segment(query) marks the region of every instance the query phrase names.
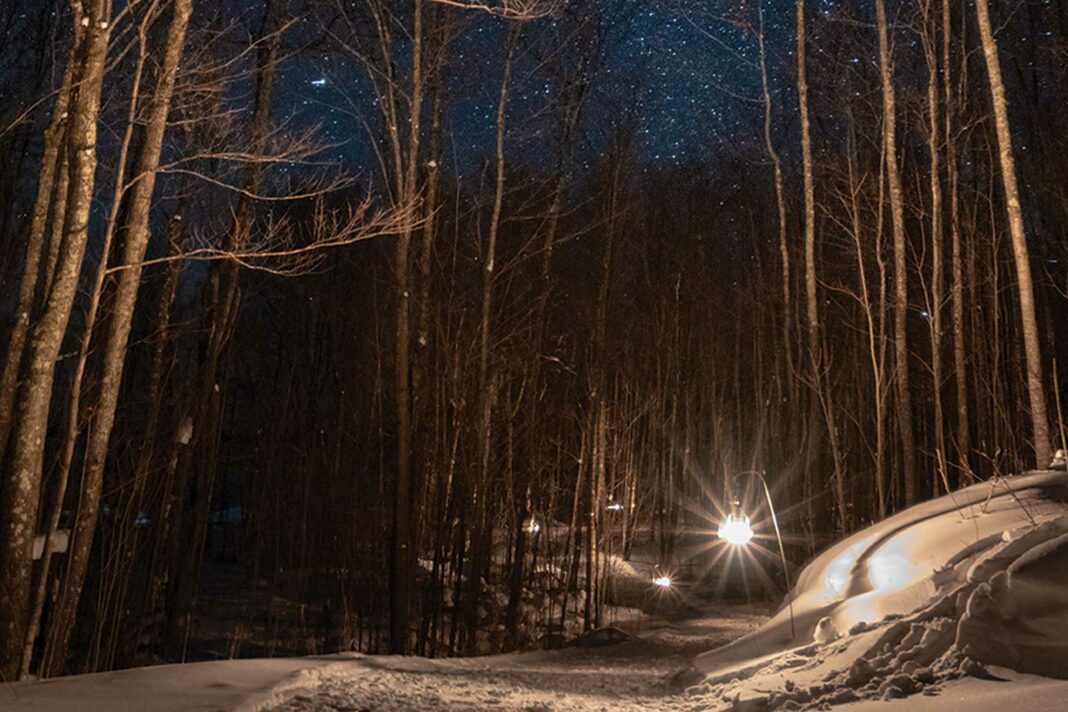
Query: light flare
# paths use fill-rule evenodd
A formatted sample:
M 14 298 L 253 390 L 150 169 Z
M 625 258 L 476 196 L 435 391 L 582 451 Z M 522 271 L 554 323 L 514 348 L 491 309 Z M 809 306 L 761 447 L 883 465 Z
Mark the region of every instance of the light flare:
M 754 534 L 751 525 L 750 520 L 748 516 L 741 516 L 736 520 L 733 514 L 728 514 L 726 520 L 721 523 L 718 529 L 718 536 L 732 545 L 737 546 L 745 545 L 752 539 Z

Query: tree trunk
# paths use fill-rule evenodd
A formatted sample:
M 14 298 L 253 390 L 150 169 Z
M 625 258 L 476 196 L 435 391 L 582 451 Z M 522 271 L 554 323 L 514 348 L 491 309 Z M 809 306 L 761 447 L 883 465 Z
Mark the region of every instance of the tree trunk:
M 395 270 L 397 297 L 397 318 L 395 342 L 397 445 L 397 469 L 393 495 L 393 520 L 389 570 L 390 595 L 389 618 L 390 631 L 389 648 L 391 654 L 407 653 L 409 638 L 409 615 L 413 559 L 412 544 L 411 488 L 412 475 L 411 458 L 412 443 L 411 420 L 411 316 L 410 253 L 412 230 L 408 228 L 399 236 Z M 398 150 L 396 161 L 397 180 L 402 183 L 396 199 L 403 201 L 414 201 L 416 197 L 423 89 L 423 9 L 422 0 L 414 0 L 413 9 L 410 127 L 406 168 Z M 395 116 L 390 129 L 396 132 Z
M 949 192 L 950 235 L 951 243 L 951 284 L 950 288 L 954 375 L 956 399 L 956 445 L 958 470 L 954 472 L 953 482 L 960 476 L 970 479 L 971 467 L 970 418 L 965 349 L 965 334 L 963 264 L 958 193 L 959 178 L 957 167 L 955 131 L 955 99 L 951 61 L 952 17 L 950 0 L 942 0 L 943 86 L 945 112 L 944 127 L 946 164 Z
M 207 530 L 214 487 L 222 406 L 226 390 L 220 375 L 240 304 L 240 270 L 237 264 L 226 263 L 219 266 L 212 278 L 211 297 L 211 321 L 208 330 L 206 352 L 199 376 L 197 399 L 194 405 L 193 444 L 179 461 L 176 477 L 179 496 L 184 498 L 195 453 L 198 460 L 195 467 L 194 496 L 187 512 L 176 511 L 175 517 L 188 516 L 189 523 L 176 523 L 176 531 L 183 531 L 186 543 L 172 552 L 178 559 L 171 562 L 175 584 L 171 590 L 166 637 L 172 650 L 179 649 L 189 632 L 202 552 Z M 260 33 L 262 40 L 258 47 L 249 153 L 256 158 L 266 155 L 271 122 L 270 116 L 286 0 L 268 0 Z M 244 193 L 237 207 L 233 225 L 226 239 L 226 249 L 239 250 L 248 243 L 255 223 L 255 196 L 259 193 L 263 174 L 263 162 L 253 159 L 243 180 Z M 191 531 L 182 528 L 191 524 Z
M 70 393 L 53 500 L 46 520 L 45 545 L 31 609 L 22 664 L 22 678 L 29 675 L 32 654 L 46 597 L 52 554 L 51 539 L 59 525 L 75 449 L 80 431 L 82 410 L 81 405 L 82 387 L 90 353 L 90 346 L 101 299 L 113 237 L 125 190 L 125 169 L 139 104 L 140 83 L 146 58 L 147 27 L 150 23 L 151 13 L 146 13 L 139 32 L 139 51 L 133 76 L 131 93 L 128 105 L 126 126 L 116 162 L 117 172 L 114 183 L 110 211 L 100 252 L 102 256 L 96 270 L 82 329 L 77 362 L 68 387 Z M 45 292 L 47 293 L 58 252 L 57 238 L 50 247 L 50 254 L 45 277 Z
M 52 206 L 56 201 L 56 209 L 53 220 L 62 231 L 64 215 L 60 203 L 65 204 L 65 195 L 67 167 L 60 157 L 63 152 L 71 91 L 71 84 L 83 32 L 76 22 L 73 44 L 53 111 L 52 120 L 44 135 L 44 147 L 35 201 L 15 310 L 15 321 L 9 334 L 7 350 L 0 380 L 0 464 L 4 461 L 7 442 L 13 423 L 15 402 L 26 338 L 29 328 L 48 221 Z M 53 201 L 53 189 L 58 173 L 60 178 L 55 201 Z M 65 194 L 60 197 L 60 189 Z
M 1026 360 L 1026 378 L 1031 414 L 1034 455 L 1033 463 L 1037 468 L 1049 465 L 1051 452 L 1048 415 L 1043 380 L 1039 331 L 1035 311 L 1034 292 L 1027 241 L 1023 221 L 1006 99 L 997 47 L 990 21 L 988 0 L 976 0 L 975 4 L 983 50 L 987 68 L 998 143 L 998 155 L 1006 201 L 1006 208 L 1017 275 L 1022 337 Z
M 794 393 L 795 367 L 793 355 L 793 301 L 790 251 L 787 236 L 787 222 L 781 159 L 773 144 L 772 135 L 772 119 L 773 109 L 767 71 L 762 0 L 758 3 L 759 23 L 758 37 L 761 78 L 764 109 L 764 132 L 765 148 L 773 165 L 776 202 L 778 213 L 778 229 L 781 266 L 783 310 L 782 330 L 783 336 L 782 346 L 786 362 L 786 378 L 790 384 L 790 392 Z M 795 399 L 791 398 L 791 408 L 795 405 Z
M 941 179 L 941 131 L 939 118 L 941 109 L 939 95 L 938 55 L 936 51 L 937 35 L 932 29 L 932 0 L 925 0 L 923 43 L 928 76 L 927 94 L 928 112 L 928 132 L 930 204 L 931 218 L 931 276 L 930 299 L 928 308 L 929 330 L 931 342 L 931 368 L 933 387 L 935 454 L 935 467 L 937 475 L 933 480 L 932 496 L 939 496 L 939 481 L 945 491 L 949 492 L 949 482 L 946 464 L 945 426 L 942 393 L 943 372 L 942 363 L 942 315 L 944 275 L 943 252 L 943 201 Z
M 99 395 L 87 444 L 78 511 L 72 537 L 62 595 L 54 619 L 57 634 L 49 672 L 58 674 L 65 662 L 95 533 L 108 446 L 118 400 L 127 347 L 141 276 L 141 266 L 150 236 L 149 214 L 170 105 L 192 6 L 192 0 L 173 0 L 173 14 L 164 46 L 150 113 L 147 122 L 133 185 L 130 190 L 122 265 L 104 347 Z
M 896 104 L 885 0 L 876 0 L 880 66 L 883 108 L 883 128 L 886 146 L 886 160 L 893 240 L 894 266 L 894 333 L 897 416 L 902 446 L 902 475 L 906 505 L 914 504 L 918 497 L 918 484 L 916 471 L 911 394 L 909 379 L 909 350 L 907 332 L 908 289 L 907 278 L 907 246 L 905 230 L 904 194 L 897 156 Z
M 478 430 L 479 452 L 479 470 L 472 500 L 475 511 L 475 518 L 466 597 L 467 614 L 466 627 L 467 640 L 466 653 L 475 653 L 477 641 L 477 617 L 481 592 L 480 580 L 484 546 L 488 547 L 488 505 L 492 435 L 492 413 L 497 390 L 497 378 L 491 363 L 492 325 L 492 307 L 496 252 L 503 205 L 505 181 L 505 153 L 506 119 L 513 55 L 518 39 L 518 31 L 514 25 L 507 29 L 505 61 L 498 99 L 496 121 L 496 174 L 494 199 L 483 262 L 479 349 L 479 394 L 480 410 Z
M 18 429 L 12 463 L 12 473 L 3 484 L 4 517 L 0 537 L 0 577 L 5 585 L 0 590 L 0 637 L 3 641 L 0 677 L 10 680 L 18 675 L 28 615 L 32 565 L 32 550 L 40 491 L 44 451 L 56 361 L 71 312 L 87 240 L 96 166 L 97 118 L 111 28 L 110 0 L 87 0 L 83 14 L 75 22 L 85 22 L 85 37 L 72 59 L 78 63 L 71 97 L 67 138 L 70 161 L 70 184 L 64 219 L 64 244 L 53 287 L 48 295 L 44 313 L 32 332 L 27 359 L 27 372 L 18 409 Z
M 818 280 L 816 270 L 815 197 L 806 69 L 805 0 L 796 0 L 797 28 L 798 76 L 797 81 L 801 130 L 804 204 L 804 225 L 805 285 L 809 363 L 814 394 L 810 422 L 815 422 L 815 408 L 822 408 L 832 453 L 834 472 L 833 479 L 840 531 L 845 532 L 848 528 L 848 515 L 844 498 L 844 473 L 842 467 L 830 384 L 827 375 L 829 364 L 824 355 L 818 305 Z M 805 467 L 805 500 L 810 501 L 808 496 L 811 492 L 811 467 Z

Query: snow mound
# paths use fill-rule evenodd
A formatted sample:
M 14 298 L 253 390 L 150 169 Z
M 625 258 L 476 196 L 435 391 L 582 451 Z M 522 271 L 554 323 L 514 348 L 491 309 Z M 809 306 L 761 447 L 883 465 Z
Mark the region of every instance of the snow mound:
M 1041 472 L 977 485 L 908 509 L 833 546 L 803 570 L 792 593 L 796 635 L 792 635 L 786 607 L 763 627 L 727 646 L 698 657 L 688 695 L 716 699 L 731 708 L 788 709 L 822 707 L 865 699 L 892 699 L 918 693 L 937 695 L 944 683 L 964 676 L 991 677 L 986 666 L 1002 666 L 1026 673 L 1068 679 L 1068 475 L 1062 472 Z

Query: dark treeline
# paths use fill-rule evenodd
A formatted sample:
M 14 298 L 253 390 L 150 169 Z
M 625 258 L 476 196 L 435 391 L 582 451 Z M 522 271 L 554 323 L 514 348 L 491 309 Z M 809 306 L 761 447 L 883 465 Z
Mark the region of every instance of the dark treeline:
M 0 11 L 0 254 L 4 364 L 0 392 L 0 679 L 106 669 L 187 657 L 362 650 L 448 655 L 513 649 L 605 623 L 618 599 L 610 574 L 640 547 L 663 572 L 692 559 L 693 533 L 710 540 L 737 472 L 766 471 L 797 563 L 834 538 L 908 505 L 975 481 L 1047 463 L 1062 441 L 1063 335 L 1068 317 L 1068 4 L 1042 1 L 858 0 L 836 3 L 486 0 L 232 0 L 9 0 Z M 673 16 L 732 43 L 709 45 L 709 83 L 739 120 L 671 163 L 651 154 L 656 88 L 609 67 L 638 26 Z M 294 83 L 330 83 L 327 117 L 348 117 L 323 127 L 293 109 Z

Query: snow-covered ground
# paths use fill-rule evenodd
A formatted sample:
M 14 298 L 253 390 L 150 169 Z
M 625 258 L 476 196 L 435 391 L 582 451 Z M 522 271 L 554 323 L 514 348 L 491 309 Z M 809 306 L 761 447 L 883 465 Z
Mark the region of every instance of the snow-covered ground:
M 786 607 L 766 623 L 756 610 L 707 610 L 698 618 L 645 624 L 641 637 L 615 646 L 448 660 L 357 656 L 238 661 L 159 667 L 28 684 L 0 685 L 0 710 L 244 710 L 299 712 L 315 710 L 628 710 L 823 709 L 837 704 L 848 710 L 886 709 L 888 699 L 909 710 L 1068 710 L 1068 474 L 1047 472 L 981 484 L 906 510 L 833 546 L 804 569 L 792 594 L 795 633 Z
M 844 540 L 815 559 L 801 574 L 792 599 L 796 634 L 791 633 L 789 608 L 785 608 L 763 627 L 729 645 L 697 657 L 690 696 L 768 709 L 939 694 L 947 684 L 962 678 L 1003 678 L 1010 673 L 991 673 L 990 665 L 1023 672 L 1068 680 L 1068 474 L 1061 472 L 1036 473 L 977 485 L 908 509 Z M 1068 701 L 1068 687 L 1061 683 L 1053 686 Z
M 59 712 L 124 712 L 128 710 L 158 710 L 162 712 L 203 712 L 209 710 L 465 710 L 488 709 L 514 710 L 687 709 L 693 707 L 673 698 L 679 689 L 673 675 L 688 667 L 697 653 L 726 643 L 756 628 L 768 618 L 761 611 L 746 606 L 707 611 L 704 618 L 679 621 L 644 620 L 641 638 L 602 648 L 567 648 L 561 650 L 459 659 L 432 660 L 408 657 L 346 655 L 274 660 L 244 660 L 176 665 L 56 679 L 40 683 L 0 685 L 0 710 Z

